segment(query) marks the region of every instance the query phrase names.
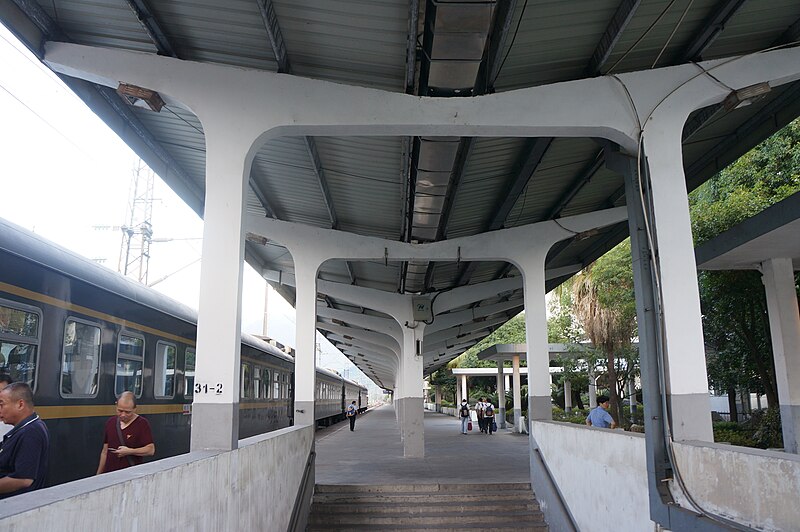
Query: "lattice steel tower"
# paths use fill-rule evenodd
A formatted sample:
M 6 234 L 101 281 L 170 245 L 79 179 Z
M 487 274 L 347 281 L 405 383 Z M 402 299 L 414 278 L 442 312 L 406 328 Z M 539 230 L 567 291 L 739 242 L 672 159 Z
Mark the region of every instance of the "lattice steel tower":
M 151 221 L 154 198 L 154 172 L 139 158 L 134 169 L 131 182 L 130 201 L 127 208 L 126 217 L 127 223 L 122 226 L 122 240 L 118 268 L 122 274 L 133 278 L 147 285 L 150 253 L 150 246 L 153 234 Z

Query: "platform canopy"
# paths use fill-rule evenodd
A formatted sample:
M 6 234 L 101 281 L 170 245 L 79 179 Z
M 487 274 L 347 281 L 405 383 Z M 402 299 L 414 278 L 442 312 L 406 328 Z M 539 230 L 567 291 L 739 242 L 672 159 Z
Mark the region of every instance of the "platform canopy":
M 775 204 L 697 247 L 695 252 L 699 270 L 759 270 L 763 262 L 775 258 L 787 258 L 791 259 L 794 270 L 800 270 L 800 192 L 795 194 Z
M 120 0 L 0 0 L 0 19 L 41 57 L 46 40 L 151 53 L 195 62 L 224 64 L 426 97 L 465 98 L 580 79 L 743 55 L 795 43 L 800 35 L 800 3 L 795 0 L 697 0 L 688 3 L 665 0 L 522 1 L 376 0 L 230 0 L 225 2 Z M 592 138 L 404 137 L 341 137 L 332 131 L 326 136 L 283 137 L 266 142 L 254 156 L 247 204 L 249 212 L 281 220 L 404 242 L 432 242 L 591 212 L 625 204 L 623 177 L 605 167 L 607 143 Z M 203 214 L 205 191 L 205 140 L 203 124 L 186 108 L 159 104 L 153 95 L 129 93 L 123 96 L 113 89 L 60 74 L 61 78 L 197 212 Z M 694 112 L 683 132 L 683 158 L 689 191 L 800 114 L 800 81 L 777 86 L 746 107 L 735 99 Z M 400 293 L 429 293 L 521 274 L 514 265 L 504 262 L 414 261 L 328 261 L 318 273 L 321 279 Z M 629 232 L 625 221 L 574 236 L 551 247 L 546 262 L 548 291 L 622 241 Z M 245 259 L 291 302 L 295 299 L 293 258 L 281 245 L 246 242 Z M 497 305 L 498 311 L 470 322 L 469 341 L 459 341 L 460 328 L 444 345 L 471 346 L 523 309 L 522 286 L 470 304 L 470 308 Z M 320 293 L 319 306 L 374 315 L 380 314 Z M 443 356 L 425 360 L 424 372 L 431 373 L 460 353 L 446 349 Z M 380 382 L 381 370 L 353 357 L 365 373 Z M 324 331 L 337 345 L 344 346 L 347 336 Z

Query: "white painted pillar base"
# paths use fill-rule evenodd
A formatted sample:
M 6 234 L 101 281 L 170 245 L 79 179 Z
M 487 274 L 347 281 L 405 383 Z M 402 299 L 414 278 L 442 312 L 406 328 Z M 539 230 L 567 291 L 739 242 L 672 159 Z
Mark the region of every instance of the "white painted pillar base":
M 396 408 L 398 412 L 401 437 L 403 443 L 404 457 L 409 458 L 423 458 L 425 454 L 424 437 L 424 407 L 422 395 L 423 377 L 423 357 L 416 354 L 417 338 L 421 339 L 424 329 L 424 324 L 419 324 L 416 329 L 403 328 L 403 346 L 400 363 L 400 372 L 402 376 L 399 396 L 395 402 Z
M 513 395 L 513 407 L 514 425 L 516 432 L 522 433 L 521 395 L 520 364 L 520 359 L 519 355 L 514 355 L 512 359 Z
M 770 327 L 781 417 L 784 447 L 785 451 L 797 454 L 799 450 L 800 426 L 800 315 L 796 293 L 792 259 L 778 258 L 762 262 L 763 280 L 766 292 Z
M 505 379 L 504 372 L 504 361 L 501 360 L 496 363 L 498 368 L 497 381 L 498 411 L 500 420 L 498 426 L 504 430 L 506 427 L 505 388 L 504 383 Z

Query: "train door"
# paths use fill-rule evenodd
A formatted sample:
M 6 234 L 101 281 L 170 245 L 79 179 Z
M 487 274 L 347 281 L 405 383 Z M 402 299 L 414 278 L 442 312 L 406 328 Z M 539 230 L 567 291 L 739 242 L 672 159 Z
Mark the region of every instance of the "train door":
M 341 404 L 340 413 L 344 413 L 347 406 L 346 393 L 346 387 L 344 383 L 342 383 L 341 390 Z

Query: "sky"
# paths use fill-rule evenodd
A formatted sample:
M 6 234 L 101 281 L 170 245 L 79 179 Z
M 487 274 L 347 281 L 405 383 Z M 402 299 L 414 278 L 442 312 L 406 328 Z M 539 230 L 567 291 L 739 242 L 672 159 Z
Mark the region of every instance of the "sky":
M 84 103 L 0 24 L 0 216 L 101 264 L 117 271 L 122 241 L 121 227 L 130 216 L 129 207 L 132 177 L 139 158 Z M 198 305 L 203 221 L 156 175 L 154 182 L 154 200 L 152 216 L 153 240 L 151 245 L 148 282 L 154 289 L 197 310 Z M 242 330 L 254 334 L 266 334 L 263 330 L 266 283 L 249 265 L 245 265 L 242 304 Z M 294 346 L 294 309 L 270 288 L 267 335 L 286 345 Z M 317 338 L 321 350 L 318 365 L 336 370 L 365 384 L 369 380 L 338 350 L 319 334 Z

